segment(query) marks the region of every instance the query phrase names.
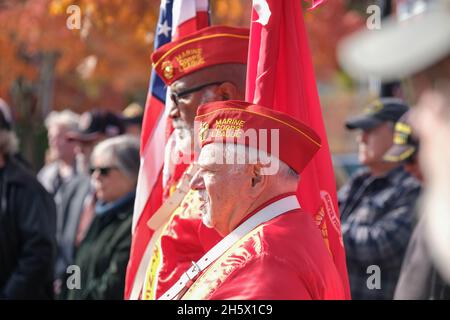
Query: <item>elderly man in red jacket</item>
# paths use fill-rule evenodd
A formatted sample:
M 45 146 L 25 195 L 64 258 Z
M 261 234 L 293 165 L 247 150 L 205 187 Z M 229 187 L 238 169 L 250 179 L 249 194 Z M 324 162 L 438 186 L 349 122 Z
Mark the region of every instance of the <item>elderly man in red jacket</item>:
M 191 188 L 199 191 L 205 203 L 201 208 L 204 224 L 218 231 L 224 238 L 191 267 L 160 299 L 234 299 L 238 300 L 259 299 L 345 299 L 344 289 L 338 273 L 312 217 L 302 210 L 295 194 L 300 174 L 321 146 L 320 138 L 311 128 L 287 115 L 267 108 L 240 101 L 224 101 L 205 104 L 198 109 L 196 120 L 196 129 L 202 149 L 198 160 L 199 170 L 191 180 Z

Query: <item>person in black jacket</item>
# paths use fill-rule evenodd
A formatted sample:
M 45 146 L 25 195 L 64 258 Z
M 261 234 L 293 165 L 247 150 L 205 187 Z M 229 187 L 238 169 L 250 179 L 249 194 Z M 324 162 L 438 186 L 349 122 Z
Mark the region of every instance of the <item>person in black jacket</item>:
M 52 281 L 53 267 L 56 249 L 56 211 L 53 199 L 16 157 L 17 147 L 17 138 L 12 130 L 11 117 L 8 109 L 4 103 L 0 105 L 0 299 L 51 299 L 53 295 Z

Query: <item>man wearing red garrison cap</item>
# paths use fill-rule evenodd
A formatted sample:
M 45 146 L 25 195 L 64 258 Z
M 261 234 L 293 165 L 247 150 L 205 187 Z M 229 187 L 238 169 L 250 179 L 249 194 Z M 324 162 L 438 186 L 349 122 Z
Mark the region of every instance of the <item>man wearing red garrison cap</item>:
M 312 217 L 302 210 L 295 194 L 300 174 L 321 146 L 320 138 L 311 128 L 287 115 L 267 108 L 240 101 L 224 101 L 206 104 L 200 107 L 196 119 L 196 129 L 201 147 L 198 163 L 200 168 L 190 182 L 191 188 L 200 192 L 205 204 L 201 208 L 204 223 L 217 231 L 224 238 L 192 266 L 160 299 L 234 299 L 238 300 L 261 299 L 345 299 L 345 294 L 340 277 Z
M 185 154 L 192 154 L 195 147 L 193 136 L 194 119 L 199 105 L 209 102 L 233 99 L 243 99 L 245 94 L 245 80 L 249 33 L 248 29 L 220 26 L 213 26 L 201 30 L 163 46 L 153 53 L 152 60 L 154 69 L 170 89 L 170 115 L 174 127 L 175 151 Z M 174 196 L 183 198 L 180 204 L 168 214 L 169 220 L 163 225 L 161 235 L 154 238 L 155 244 L 152 248 L 152 257 L 146 273 L 145 283 L 142 292 L 142 299 L 155 299 L 160 297 L 189 267 L 222 238 L 215 230 L 206 228 L 202 223 L 200 206 L 202 202 L 197 191 L 188 189 L 189 180 L 196 171 L 196 167 L 190 165 L 177 185 L 171 188 L 172 195 L 163 205 L 173 202 Z M 158 211 L 149 222 L 149 226 L 157 219 Z

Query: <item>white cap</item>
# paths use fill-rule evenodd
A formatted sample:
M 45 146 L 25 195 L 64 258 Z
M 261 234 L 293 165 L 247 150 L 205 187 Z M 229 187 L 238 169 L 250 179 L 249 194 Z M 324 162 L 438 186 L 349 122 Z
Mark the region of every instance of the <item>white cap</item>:
M 343 68 L 353 77 L 360 80 L 366 80 L 370 77 L 374 77 L 389 81 L 404 78 L 423 70 L 450 55 L 450 0 L 403 0 L 404 5 L 397 10 L 399 17 L 391 17 L 381 21 L 381 30 L 364 30 L 351 35 L 341 42 L 338 49 L 338 58 Z M 420 6 L 421 10 L 417 10 Z

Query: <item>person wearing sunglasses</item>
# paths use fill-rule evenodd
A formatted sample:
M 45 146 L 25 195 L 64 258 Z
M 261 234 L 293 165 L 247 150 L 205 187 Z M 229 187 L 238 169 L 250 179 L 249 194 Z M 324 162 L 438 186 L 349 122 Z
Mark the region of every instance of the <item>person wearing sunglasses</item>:
M 166 155 L 182 154 L 187 169 L 184 171 L 184 177 L 193 174 L 191 165 L 196 146 L 193 138 L 194 120 L 198 107 L 207 102 L 243 99 L 245 95 L 245 83 L 249 33 L 249 29 L 223 26 L 212 26 L 200 30 L 163 46 L 153 53 L 152 60 L 155 71 L 169 89 L 168 111 L 174 130 L 171 139 L 175 148 L 166 150 Z M 191 262 L 201 257 L 209 247 L 219 241 L 221 237 L 217 232 L 202 225 L 202 221 L 198 208 L 202 203 L 197 191 L 184 192 L 184 199 L 175 211 L 169 213 L 174 217 L 163 225 L 163 232 L 156 242 L 156 246 L 149 248 L 154 255 L 143 263 L 148 270 L 144 285 L 141 280 L 135 280 L 132 289 L 127 288 L 124 297 L 134 299 L 156 299 L 177 280 L 180 275 L 190 267 Z M 174 167 L 167 160 L 164 165 L 168 173 L 168 179 L 166 196 L 170 196 L 183 175 L 177 175 L 169 169 Z M 130 270 L 135 268 L 130 261 Z M 160 270 L 155 275 L 151 270 Z M 163 259 L 155 259 L 159 256 Z
M 75 145 L 77 168 L 77 175 L 71 178 L 64 186 L 59 196 L 61 198 L 57 208 L 58 218 L 58 246 L 57 257 L 55 267 L 55 274 L 54 289 L 57 296 L 60 294 L 61 290 L 68 266 L 73 264 L 75 253 L 83 239 L 94 216 L 94 208 L 96 201 L 94 191 L 91 185 L 89 174 L 89 166 L 91 153 L 96 145 L 108 138 L 123 134 L 126 128 L 120 118 L 116 114 L 104 110 L 94 109 L 85 112 L 80 116 L 76 130 L 71 130 L 65 133 L 65 137 L 68 141 L 72 141 Z
M 139 151 L 139 141 L 135 136 L 126 135 L 108 139 L 102 142 L 95 147 L 91 156 L 91 162 L 90 171 L 97 201 L 95 205 L 95 216 L 76 254 L 74 264 L 80 267 L 80 290 L 67 290 L 67 299 L 105 300 L 116 299 L 121 299 L 123 295 L 126 268 L 131 244 L 131 227 L 136 185 L 140 162 Z

